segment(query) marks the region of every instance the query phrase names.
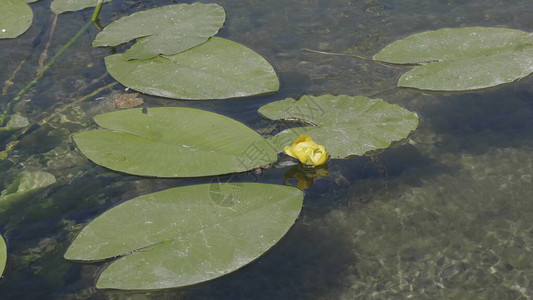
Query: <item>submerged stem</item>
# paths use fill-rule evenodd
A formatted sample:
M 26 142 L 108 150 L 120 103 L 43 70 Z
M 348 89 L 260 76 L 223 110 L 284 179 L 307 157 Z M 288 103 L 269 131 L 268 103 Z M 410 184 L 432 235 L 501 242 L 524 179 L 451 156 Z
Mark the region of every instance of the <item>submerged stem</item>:
M 5 108 L 4 108 L 0 117 L 0 125 L 3 125 L 6 114 L 10 111 L 11 107 L 15 102 L 19 101 L 22 97 L 31 87 L 37 83 L 44 73 L 50 66 L 54 64 L 56 59 L 74 43 L 81 35 L 92 23 L 90 20 L 85 26 L 54 55 L 47 64 L 43 66 L 43 67 L 33 80 L 28 83 L 25 87 L 20 90 L 12 100 L 7 103 Z
M 90 21 L 85 24 L 56 54 L 52 57 L 48 63 L 43 66 L 41 60 L 39 62 L 40 66 L 34 79 L 25 86 L 7 103 L 5 107 L 0 113 L 0 127 L 4 124 L 5 118 L 14 103 L 20 100 L 25 93 L 42 78 L 44 72 L 52 66 L 57 58 L 64 52 L 93 24 L 97 25 L 97 27 L 101 29 L 98 23 L 98 16 L 104 1 L 102 0 L 98 0 L 97 4 Z M 117 82 L 113 82 L 90 93 L 80 98 L 73 102 L 62 107 L 39 122 L 27 127 L 15 137 L 15 139 L 11 143 L 7 144 L 4 151 L 0 151 L 0 161 L 4 159 L 8 156 L 8 151 L 12 150 L 20 141 L 23 136 L 30 133 L 36 129 L 49 122 L 50 120 L 74 105 L 79 103 L 117 84 Z M 8 83 L 12 82 L 8 80 L 3 90 L 3 94 L 7 94 Z M 16 73 L 25 61 L 23 61 L 15 71 L 10 79 L 14 77 Z M 47 44 L 44 51 L 46 53 L 49 45 Z M 56 19 L 54 19 L 54 29 Z
M 345 53 L 341 53 L 327 52 L 305 48 L 302 50 L 306 51 L 320 54 L 331 55 L 344 56 L 348 56 L 358 58 L 363 60 L 372 61 L 374 61 L 370 58 L 354 54 Z
M 51 58 L 49 62 L 42 67 L 38 72 L 35 78 L 31 81 L 18 92 L 13 99 L 8 102 L 2 111 L 0 115 L 0 126 L 4 125 L 5 118 L 14 103 L 20 100 L 25 93 L 42 78 L 44 72 L 54 64 L 56 59 L 72 45 L 97 19 L 103 3 L 103 0 L 98 0 L 97 4 L 94 11 L 90 21 L 85 24 L 57 53 Z
M 42 70 L 44 66 L 45 62 L 48 57 L 48 51 L 52 42 L 52 37 L 55 31 L 55 30 L 57 23 L 57 18 L 58 20 L 57 14 L 54 14 L 47 43 L 46 44 L 44 49 L 38 61 L 38 66 L 37 70 L 35 74 L 39 74 Z
M 8 144 L 3 152 L 7 153 L 9 151 L 13 150 L 14 147 L 20 142 L 20 138 L 25 135 L 31 132 L 48 123 L 52 119 L 69 108 L 86 100 L 100 93 L 105 90 L 110 88 L 119 83 L 115 81 L 115 82 L 111 83 L 107 85 L 97 89 L 90 93 L 60 108 L 50 115 L 40 121 L 39 122 L 27 127 L 21 132 L 16 136 L 15 140 L 14 140 Z M 1 155 L 0 156 L 0 160 L 2 160 Z
M 375 60 L 371 58 L 359 55 L 347 53 L 339 53 L 322 51 L 305 48 L 302 49 L 306 51 L 319 54 L 328 55 L 344 56 L 353 57 L 363 60 L 374 62 L 381 65 L 392 68 L 403 68 L 393 64 Z

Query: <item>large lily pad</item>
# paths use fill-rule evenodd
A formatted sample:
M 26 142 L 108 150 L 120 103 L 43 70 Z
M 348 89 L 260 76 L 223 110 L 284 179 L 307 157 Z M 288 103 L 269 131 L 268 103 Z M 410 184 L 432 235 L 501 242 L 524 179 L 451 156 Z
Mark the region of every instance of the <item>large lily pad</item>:
M 461 91 L 485 88 L 511 82 L 526 76 L 533 71 L 533 35 L 528 32 L 513 29 L 501 28 L 468 27 L 464 28 L 448 28 L 415 34 L 398 41 L 391 43 L 373 57 L 376 60 L 397 64 L 421 64 L 402 75 L 398 82 L 398 86 L 415 88 L 427 90 L 450 91 Z
M 223 8 L 216 4 L 192 3 L 194 4 L 180 4 L 160 7 L 135 13 L 115 21 L 108 25 L 95 38 L 92 46 L 116 46 L 134 39 L 138 39 L 136 43 L 124 53 L 124 59 L 147 59 L 155 57 L 161 54 L 169 55 L 181 52 L 207 41 L 209 37 L 215 35 L 223 24 L 225 19 L 225 13 Z
M 7 247 L 5 242 L 2 236 L 0 234 L 0 276 L 2 275 L 6 265 L 7 257 Z
M 20 35 L 26 31 L 30 26 L 33 20 L 33 13 L 30 7 L 22 0 L 0 0 L 0 38 L 14 38 Z
M 269 138 L 269 142 L 281 152 L 284 146 L 290 145 L 297 136 L 303 134 L 309 135 L 317 143 L 325 146 L 332 158 L 342 158 L 353 155 L 363 155 L 370 151 L 389 147 L 391 142 L 401 140 L 407 137 L 409 133 L 417 127 L 419 120 L 417 115 L 397 105 L 390 104 L 380 99 L 371 99 L 363 96 L 331 95 L 323 95 L 321 96 L 304 96 L 298 101 L 291 98 L 267 104 L 258 109 L 260 114 L 270 119 L 277 120 L 303 121 L 317 126 L 297 127 L 285 130 L 273 137 Z
M 263 137 L 243 124 L 221 115 L 197 109 L 174 107 L 159 107 L 161 108 L 134 109 L 119 111 L 98 115 L 94 118 L 97 124 L 107 129 L 82 132 L 74 135 L 75 142 L 84 155 L 99 165 L 118 171 L 136 175 L 166 177 L 196 177 L 246 171 L 276 161 L 278 157 Z
M 51 10 L 56 14 L 60 14 L 66 12 L 83 10 L 83 9 L 91 7 L 95 7 L 98 1 L 96 0 L 53 0 L 51 4 Z M 109 2 L 113 0 L 111 0 L 104 0 L 104 2 Z
M 0 193 L 0 212 L 7 210 L 12 205 L 21 200 L 30 196 L 41 189 L 46 187 L 56 182 L 56 179 L 54 175 L 43 171 L 22 171 L 15 179 L 9 187 Z
M 142 196 L 126 202 L 106 212 L 94 220 L 81 231 L 65 254 L 66 259 L 82 261 L 96 261 L 121 256 L 102 273 L 97 284 L 97 288 L 136 289 L 160 289 L 189 285 L 219 277 L 236 270 L 249 263 L 264 253 L 281 239 L 293 224 L 302 207 L 303 193 L 298 189 L 286 186 L 254 183 L 225 184 L 222 188 L 216 183 L 175 188 Z M 213 192 L 227 191 L 226 197 L 231 198 L 232 205 L 220 205 L 218 197 L 213 197 Z
M 266 59 L 250 49 L 238 43 L 223 38 L 213 37 L 205 43 L 181 53 L 147 60 L 130 60 L 121 53 L 105 57 L 106 67 L 111 76 L 124 85 L 140 92 L 163 97 L 193 100 L 222 99 L 248 96 L 273 92 L 279 89 L 279 81 L 273 68 Z

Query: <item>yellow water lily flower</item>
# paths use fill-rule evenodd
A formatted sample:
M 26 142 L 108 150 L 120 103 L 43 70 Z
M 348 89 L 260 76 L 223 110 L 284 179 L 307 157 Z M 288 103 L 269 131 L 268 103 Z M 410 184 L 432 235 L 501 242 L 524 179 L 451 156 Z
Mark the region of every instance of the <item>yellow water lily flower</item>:
M 284 149 L 285 153 L 292 157 L 296 158 L 302 163 L 306 165 L 315 166 L 322 165 L 327 161 L 328 157 L 328 153 L 325 149 L 325 147 L 314 142 L 310 136 L 305 135 L 301 135 L 295 139 L 292 146 L 286 146 Z

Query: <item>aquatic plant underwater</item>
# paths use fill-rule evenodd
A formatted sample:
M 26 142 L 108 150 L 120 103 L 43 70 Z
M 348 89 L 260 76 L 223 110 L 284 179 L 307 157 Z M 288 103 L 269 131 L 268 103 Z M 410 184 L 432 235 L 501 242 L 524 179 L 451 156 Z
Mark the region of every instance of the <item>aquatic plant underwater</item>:
M 258 113 L 274 122 L 285 122 L 286 129 L 267 138 L 243 124 L 225 116 L 198 109 L 178 107 L 133 108 L 96 115 L 93 119 L 100 129 L 83 131 L 73 135 L 73 141 L 81 153 L 95 163 L 115 171 L 134 175 L 167 178 L 187 178 L 223 175 L 269 167 L 283 167 L 279 162 L 284 152 L 306 166 L 303 172 L 316 173 L 330 160 L 371 154 L 406 139 L 419 123 L 418 114 L 380 99 L 346 95 L 305 95 L 297 100 L 290 98 L 269 103 L 259 108 Z M 175 188 L 140 196 L 116 206 L 92 221 L 80 231 L 64 255 L 69 260 L 89 262 L 114 260 L 101 274 L 96 285 L 100 288 L 143 290 L 185 286 L 213 279 L 237 270 L 268 251 L 288 232 L 300 213 L 307 186 L 304 182 L 295 187 L 270 184 L 242 183 L 237 190 L 227 185 L 201 184 Z M 226 16 L 223 8 L 215 4 L 194 3 L 173 5 L 141 11 L 113 21 L 97 34 L 92 45 L 96 47 L 115 47 L 134 40 L 133 45 L 122 53 L 109 55 L 105 59 L 107 71 L 118 83 L 142 93 L 168 98 L 201 101 L 213 99 L 243 98 L 278 91 L 280 83 L 274 69 L 265 58 L 241 44 L 215 36 L 224 23 Z M 404 65 L 411 69 L 399 78 L 398 86 L 427 90 L 460 92 L 505 84 L 529 75 L 533 70 L 533 34 L 519 30 L 500 28 L 468 27 L 443 29 L 415 34 L 389 45 L 372 58 L 376 63 Z M 3 160 L 35 126 L 42 126 L 58 115 L 56 111 L 34 125 L 11 109 L 54 63 L 55 59 L 72 44 L 68 43 L 45 65 L 31 82 L 4 105 L 0 120 L 0 135 L 6 143 L 0 155 Z M 0 208 L 5 212 L 18 201 L 55 182 L 53 175 L 42 171 L 22 172 L 0 196 Z M 23 0 L 6 0 L 0 10 L 20 20 L 1 23 L 3 38 L 13 38 L 23 33 L 31 23 L 30 10 Z M 51 8 L 57 14 L 96 5 L 93 17 L 80 31 L 97 22 L 103 1 L 87 1 L 82 7 L 69 7 L 66 2 L 55 0 Z M 112 83 L 62 108 L 67 109 L 117 84 Z M 1 270 L 5 267 L 8 248 L 2 239 L 0 246 Z

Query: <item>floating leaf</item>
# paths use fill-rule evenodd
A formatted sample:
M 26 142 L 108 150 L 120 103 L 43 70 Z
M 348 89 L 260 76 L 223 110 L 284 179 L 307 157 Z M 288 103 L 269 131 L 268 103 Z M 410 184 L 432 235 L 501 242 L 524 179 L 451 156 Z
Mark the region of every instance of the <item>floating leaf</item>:
M 190 285 L 222 276 L 236 270 L 249 263 L 264 253 L 280 240 L 293 224 L 302 207 L 303 195 L 298 189 L 286 186 L 254 183 L 230 183 L 225 187 L 220 187 L 218 183 L 189 186 L 170 189 L 138 197 L 117 206 L 95 219 L 80 232 L 65 254 L 65 258 L 71 260 L 96 261 L 121 256 L 102 273 L 97 284 L 97 288 L 136 289 L 160 289 Z M 219 191 L 226 191 L 224 196 L 231 199 L 232 205 L 219 205 Z M 215 191 L 217 197 L 213 197 Z
M 5 211 L 10 206 L 26 197 L 30 196 L 37 191 L 56 182 L 55 176 L 47 172 L 41 171 L 22 171 L 15 179 L 11 185 L 0 194 L 0 212 Z
M 51 6 L 51 10 L 56 14 L 60 14 L 65 12 L 82 10 L 86 8 L 93 7 L 95 7 L 98 1 L 96 0 L 53 0 Z M 104 0 L 104 2 L 109 2 L 113 0 L 111 0 Z
M 427 90 L 450 91 L 459 91 L 485 88 L 511 82 L 526 76 L 533 71 L 533 35 L 528 32 L 513 29 L 501 28 L 467 27 L 463 28 L 449 28 L 415 34 L 398 41 L 391 43 L 373 57 L 376 60 L 397 64 L 421 64 L 402 75 L 398 82 L 398 86 L 415 88 Z
M 397 105 L 390 104 L 380 99 L 372 99 L 360 96 L 352 96 L 342 95 L 338 96 L 328 95 L 320 96 L 304 96 L 298 101 L 291 98 L 267 104 L 258 109 L 260 114 L 270 119 L 277 120 L 303 121 L 317 126 L 296 127 L 288 129 L 269 139 L 279 152 L 283 151 L 284 146 L 290 146 L 295 138 L 302 134 L 309 135 L 317 143 L 325 146 L 332 158 L 342 158 L 352 155 L 363 155 L 370 151 L 389 147 L 392 142 L 406 138 L 410 132 L 418 126 L 419 119 L 416 114 L 404 109 Z
M 0 0 L 0 38 L 14 38 L 20 35 L 26 31 L 30 26 L 33 20 L 33 13 L 31 9 L 28 4 L 21 0 Z
M 129 60 L 122 54 L 117 54 L 105 57 L 105 61 L 108 72 L 119 82 L 128 87 L 141 92 L 153 95 L 171 98 L 193 100 L 222 99 L 248 96 L 273 92 L 279 89 L 279 81 L 273 68 L 264 58 L 245 46 L 223 38 L 212 37 L 205 43 L 181 53 L 174 55 L 154 58 L 147 60 Z
M 92 46 L 116 46 L 134 39 L 138 39 L 136 43 L 124 53 L 123 58 L 128 59 L 148 59 L 163 54 L 169 55 L 181 52 L 205 42 L 210 37 L 216 34 L 225 21 L 225 13 L 223 8 L 216 4 L 192 3 L 194 4 L 180 4 L 160 7 L 135 13 L 115 21 L 108 25 L 95 38 Z
M 263 137 L 243 124 L 221 115 L 197 109 L 176 107 L 161 107 L 144 109 L 131 109 L 102 114 L 95 117 L 96 124 L 110 130 L 97 130 L 82 132 L 74 135 L 74 139 L 81 152 L 95 163 L 114 170 L 136 175 L 164 177 L 192 177 L 214 175 L 245 171 L 277 161 L 277 155 Z
M 5 242 L 2 236 L 0 234 L 0 276 L 2 275 L 6 265 L 7 259 L 7 247 Z

